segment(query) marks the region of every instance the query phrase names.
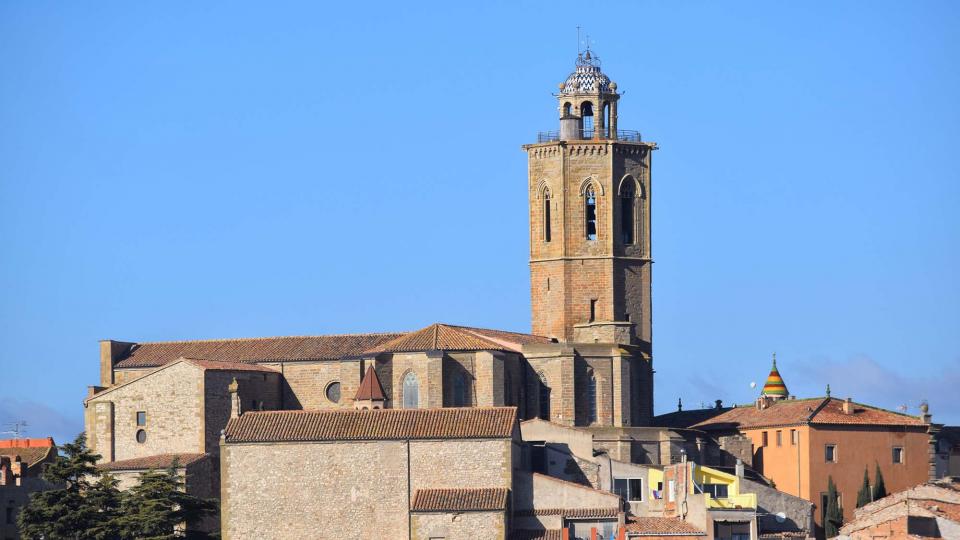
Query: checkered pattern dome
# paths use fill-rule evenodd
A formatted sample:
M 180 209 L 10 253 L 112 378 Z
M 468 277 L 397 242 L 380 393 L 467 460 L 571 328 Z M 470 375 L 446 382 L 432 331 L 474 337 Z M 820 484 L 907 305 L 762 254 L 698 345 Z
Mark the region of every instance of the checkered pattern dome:
M 569 75 L 563 85 L 561 92 L 563 94 L 590 93 L 607 93 L 611 92 L 611 80 L 600 70 L 600 60 L 588 51 L 584 54 L 578 55 L 575 71 Z

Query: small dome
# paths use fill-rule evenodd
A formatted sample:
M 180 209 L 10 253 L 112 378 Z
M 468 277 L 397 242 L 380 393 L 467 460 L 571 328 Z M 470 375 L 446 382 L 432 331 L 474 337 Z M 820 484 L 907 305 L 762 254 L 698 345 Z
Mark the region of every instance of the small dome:
M 783 398 L 787 397 L 789 394 L 784 382 L 776 366 L 776 357 L 774 354 L 772 368 L 765 383 L 761 393 L 762 396 L 767 396 Z
M 575 72 L 571 73 L 562 85 L 561 94 L 589 93 L 608 93 L 615 90 L 615 85 L 611 88 L 611 80 L 601 71 L 599 58 L 592 56 L 589 49 L 585 55 L 578 55 Z

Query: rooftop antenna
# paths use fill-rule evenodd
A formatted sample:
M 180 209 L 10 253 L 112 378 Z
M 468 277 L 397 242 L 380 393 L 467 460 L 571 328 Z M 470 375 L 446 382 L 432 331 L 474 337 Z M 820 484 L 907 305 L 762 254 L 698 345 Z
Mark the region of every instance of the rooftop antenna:
M 906 404 L 902 404 L 898 406 L 898 410 L 902 413 L 906 413 L 908 411 L 908 407 Z
M 13 435 L 15 439 L 21 439 L 23 435 L 25 435 L 27 431 L 28 424 L 26 421 L 20 420 L 6 425 L 10 428 L 6 431 L 2 432 L 4 434 L 9 434 Z

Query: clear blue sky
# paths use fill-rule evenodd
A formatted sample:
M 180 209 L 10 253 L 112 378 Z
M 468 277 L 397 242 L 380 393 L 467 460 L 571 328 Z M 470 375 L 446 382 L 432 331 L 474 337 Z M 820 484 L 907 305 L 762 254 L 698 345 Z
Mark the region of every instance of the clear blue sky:
M 529 331 L 526 157 L 519 147 L 557 125 L 553 91 L 574 66 L 577 24 L 587 29 L 605 70 L 623 90 L 619 124 L 661 144 L 653 166 L 654 338 L 657 412 L 714 401 L 751 402 L 775 351 L 789 390 L 799 396 L 822 395 L 827 382 L 837 395 L 890 408 L 929 400 L 935 421 L 960 422 L 960 167 L 960 4 L 953 2 L 683 2 L 572 3 L 168 2 L 161 3 L 8 1 L 0 4 L 0 407 L 0 423 L 27 418 L 33 436 L 71 437 L 82 428 L 82 397 L 98 377 L 98 339 L 157 340 L 409 330 L 437 321 Z

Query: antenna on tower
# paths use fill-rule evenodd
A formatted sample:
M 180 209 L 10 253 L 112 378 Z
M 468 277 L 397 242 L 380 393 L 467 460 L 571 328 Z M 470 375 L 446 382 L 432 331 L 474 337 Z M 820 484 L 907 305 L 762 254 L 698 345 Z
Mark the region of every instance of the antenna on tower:
M 28 423 L 22 420 L 7 424 L 8 430 L 1 433 L 8 434 L 13 435 L 15 439 L 21 439 L 23 435 L 25 435 L 27 431 Z
M 581 39 L 580 35 L 581 31 L 581 26 L 577 25 L 577 51 L 578 57 L 581 52 Z

